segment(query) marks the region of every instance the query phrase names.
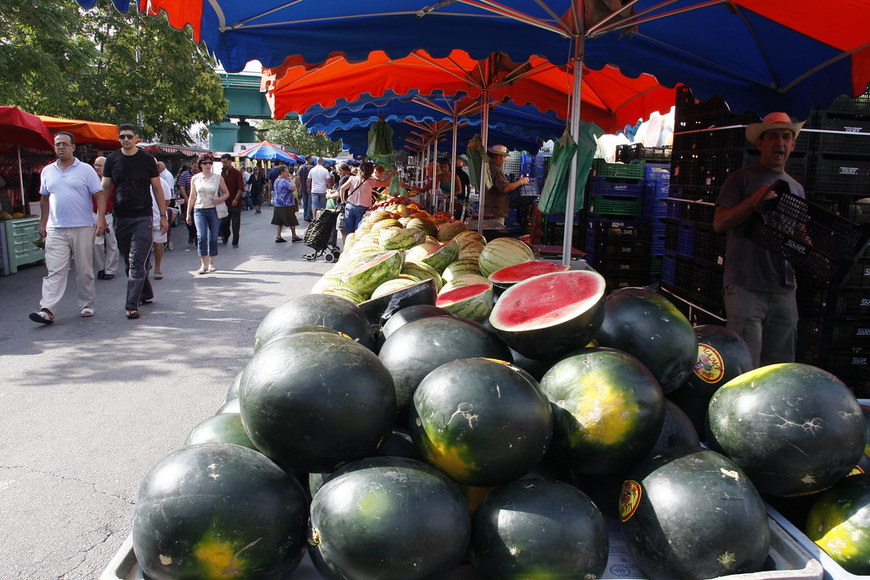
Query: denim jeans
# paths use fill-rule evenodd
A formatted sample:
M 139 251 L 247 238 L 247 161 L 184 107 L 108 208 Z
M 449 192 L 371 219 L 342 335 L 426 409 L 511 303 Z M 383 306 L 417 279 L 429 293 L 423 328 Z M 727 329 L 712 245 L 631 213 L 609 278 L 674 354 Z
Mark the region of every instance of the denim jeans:
M 345 231 L 347 234 L 355 232 L 359 225 L 364 215 L 369 208 L 364 206 L 360 206 L 347 202 L 345 208 Z
M 310 193 L 305 190 L 302 194 L 302 199 L 303 219 L 306 221 L 312 221 L 312 212 L 310 198 L 311 200 Z
M 138 310 L 140 301 L 153 299 L 154 293 L 147 275 L 147 264 L 153 248 L 152 216 L 133 218 L 115 218 L 115 234 L 120 255 L 124 263 L 127 274 L 127 292 L 125 302 L 125 310 Z
M 242 210 L 241 206 L 237 207 L 228 206 L 228 216 L 220 220 L 220 237 L 224 240 L 229 240 L 231 232 L 232 234 L 232 244 L 237 246 L 239 242 L 240 224 L 241 214 Z
M 194 209 L 194 220 L 197 232 L 198 256 L 216 256 L 218 253 L 219 220 L 217 216 L 217 209 L 213 208 Z

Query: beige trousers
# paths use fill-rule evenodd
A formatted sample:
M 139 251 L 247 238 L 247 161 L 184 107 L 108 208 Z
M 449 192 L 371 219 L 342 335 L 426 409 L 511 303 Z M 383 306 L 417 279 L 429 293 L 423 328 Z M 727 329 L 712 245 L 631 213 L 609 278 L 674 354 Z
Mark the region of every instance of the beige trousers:
M 45 242 L 45 262 L 48 274 L 43 278 L 41 307 L 54 312 L 66 289 L 71 260 L 75 260 L 76 283 L 79 308 L 93 307 L 95 296 L 95 277 L 93 269 L 94 237 L 94 226 L 74 228 L 49 228 Z

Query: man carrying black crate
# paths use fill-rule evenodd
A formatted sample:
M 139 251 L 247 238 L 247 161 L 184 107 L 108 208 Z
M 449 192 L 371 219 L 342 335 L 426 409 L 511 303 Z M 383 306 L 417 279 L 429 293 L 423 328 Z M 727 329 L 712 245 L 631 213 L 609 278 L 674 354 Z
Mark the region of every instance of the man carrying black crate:
M 793 195 L 804 197 L 804 187 L 785 172 L 785 167 L 803 123 L 794 123 L 786 113 L 776 112 L 766 115 L 762 122 L 747 125 L 746 138 L 761 151 L 759 162 L 731 173 L 722 186 L 718 196 L 713 228 L 718 233 L 727 233 L 723 294 L 728 328 L 738 333 L 748 344 L 756 367 L 781 362 L 794 362 L 798 316 L 794 270 L 788 261 L 768 251 L 747 237 L 746 228 L 753 213 L 759 211 L 763 202 L 777 196 L 772 186 L 783 181 Z

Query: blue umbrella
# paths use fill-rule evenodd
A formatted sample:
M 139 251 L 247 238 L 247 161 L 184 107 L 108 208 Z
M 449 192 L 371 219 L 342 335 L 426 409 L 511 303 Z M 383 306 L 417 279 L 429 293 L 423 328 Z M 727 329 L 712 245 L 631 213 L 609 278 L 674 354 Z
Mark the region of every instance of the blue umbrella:
M 295 164 L 299 160 L 296 155 L 286 151 L 278 146 L 267 141 L 262 141 L 256 145 L 240 153 L 239 156 L 250 159 L 267 160 L 277 160 Z

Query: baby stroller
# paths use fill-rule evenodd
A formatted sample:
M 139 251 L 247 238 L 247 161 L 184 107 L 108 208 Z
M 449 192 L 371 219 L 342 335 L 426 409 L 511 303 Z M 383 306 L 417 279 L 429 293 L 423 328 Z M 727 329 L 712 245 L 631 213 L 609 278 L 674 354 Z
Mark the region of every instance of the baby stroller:
M 340 204 L 335 210 L 326 209 L 320 210 L 316 219 L 309 224 L 304 234 L 303 239 L 304 244 L 312 248 L 314 252 L 304 255 L 305 259 L 309 261 L 316 260 L 320 255 L 324 256 L 325 261 L 331 263 L 336 261 L 341 253 L 337 243 L 337 224 L 339 215 L 344 211 L 344 205 Z

